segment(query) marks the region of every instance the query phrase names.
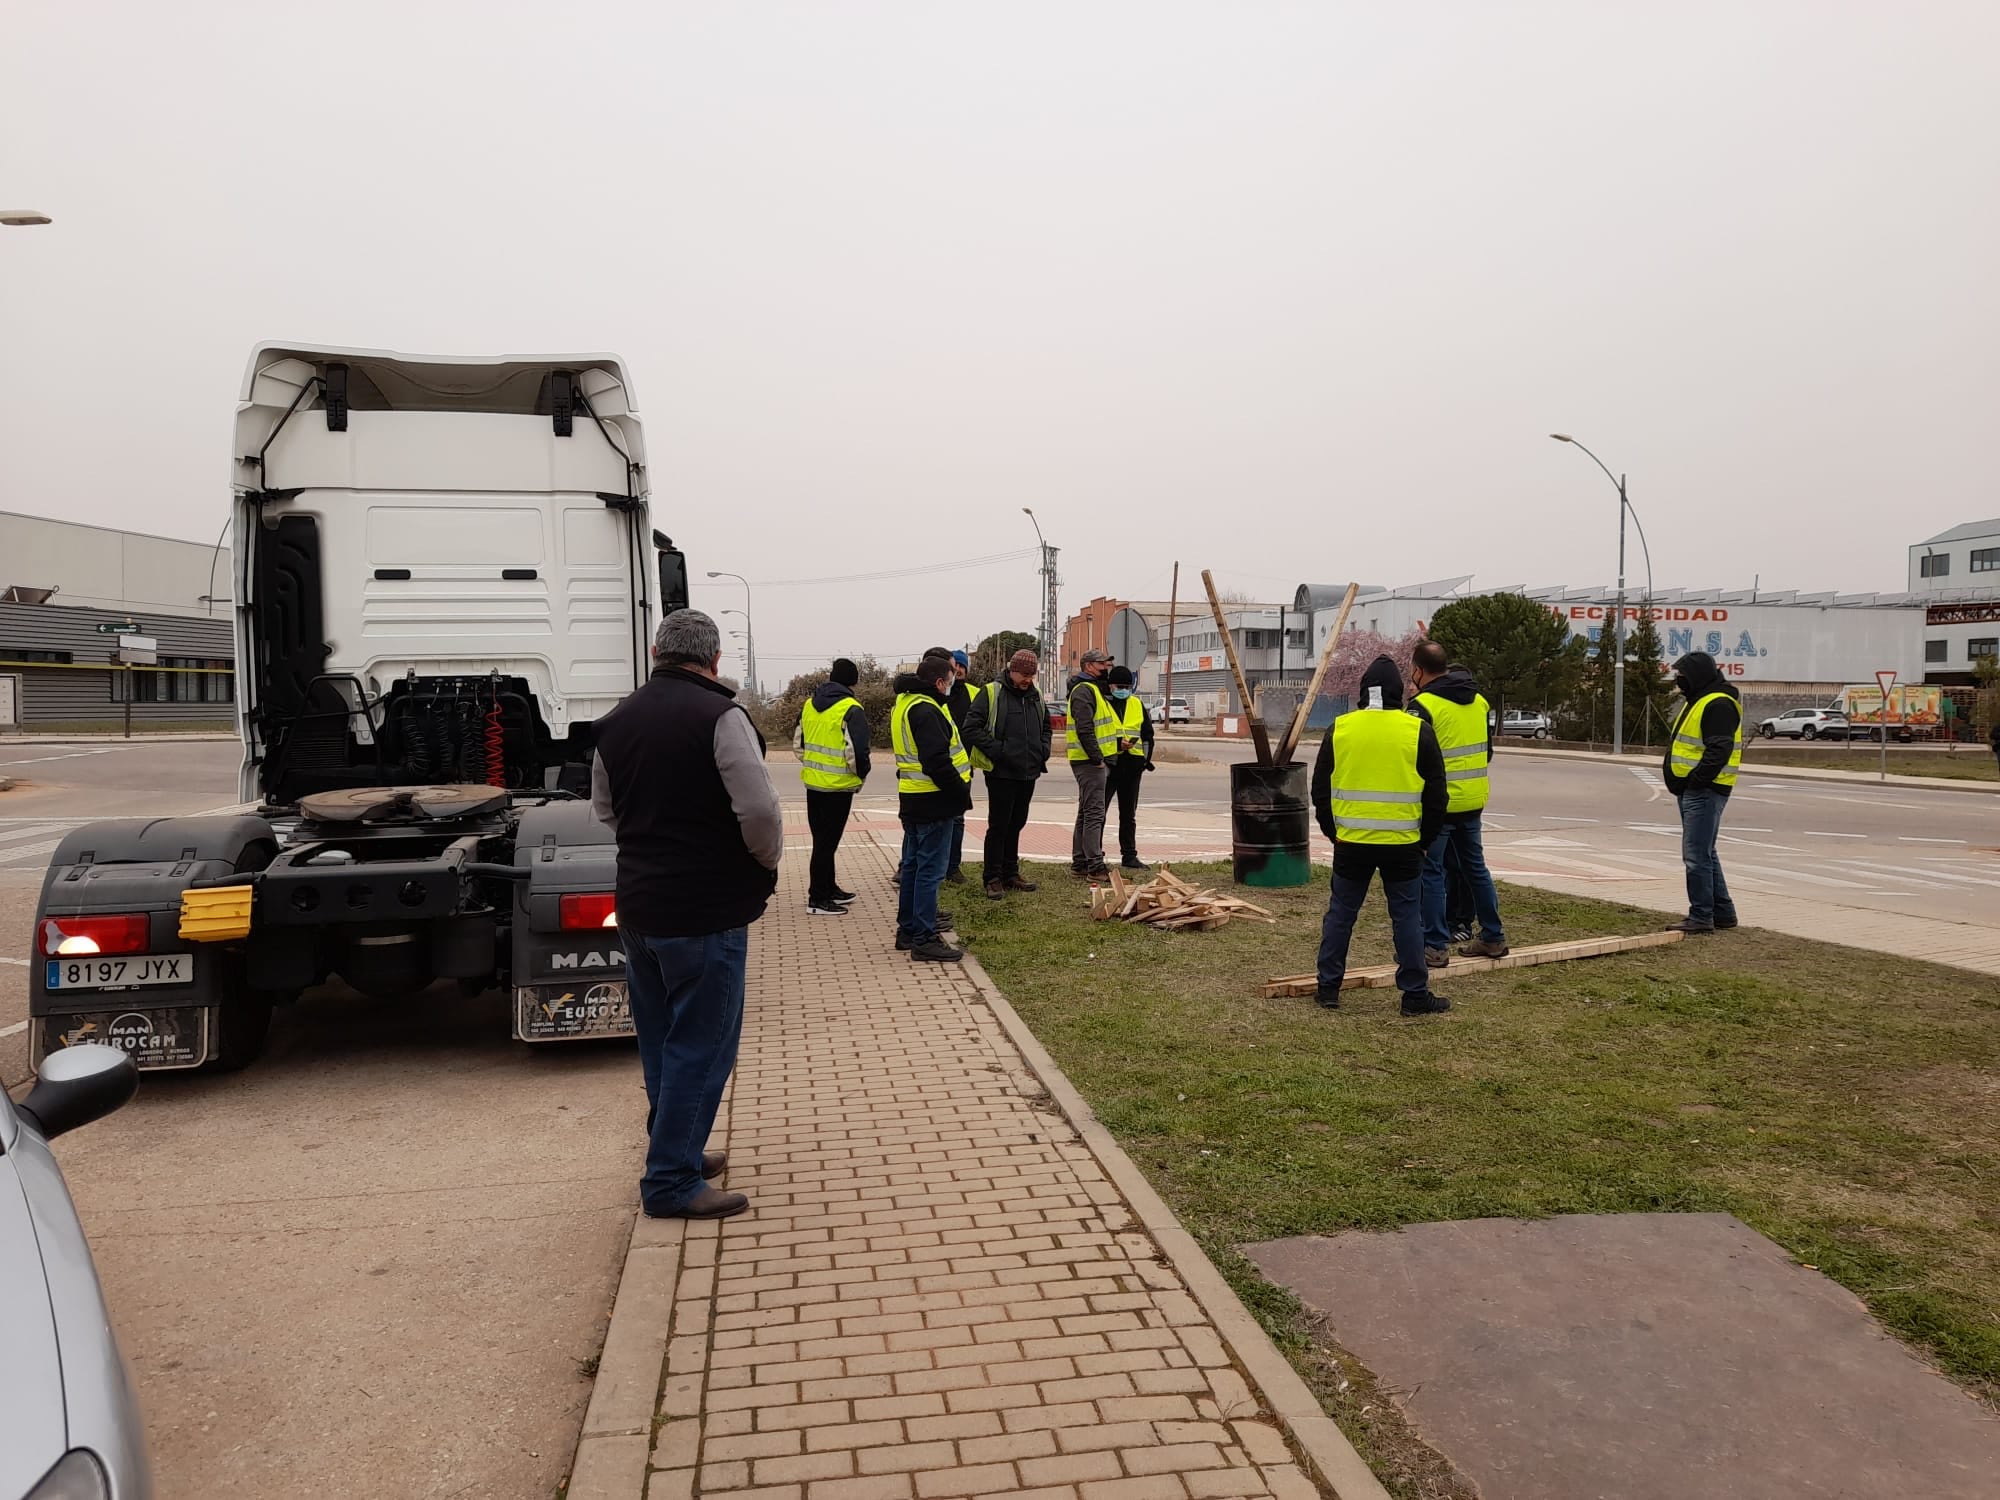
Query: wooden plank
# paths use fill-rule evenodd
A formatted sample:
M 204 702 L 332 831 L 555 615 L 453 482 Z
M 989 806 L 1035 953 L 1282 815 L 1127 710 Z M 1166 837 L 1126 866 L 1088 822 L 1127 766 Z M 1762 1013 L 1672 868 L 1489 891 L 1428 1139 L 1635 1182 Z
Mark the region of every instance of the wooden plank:
M 1497 969 L 1510 969 L 1650 949 L 1680 943 L 1684 935 L 1678 931 L 1662 931 L 1625 937 L 1574 940 L 1515 949 L 1505 959 L 1454 957 L 1449 968 L 1437 972 L 1448 976 Z M 1316 974 L 1276 977 L 1259 988 L 1263 998 L 1276 998 L 1309 995 L 1317 990 Z M 1386 988 L 1394 984 L 1395 964 L 1348 970 L 1342 988 Z
M 1322 650 L 1319 661 L 1295 716 L 1282 738 L 1276 754 L 1276 765 L 1289 765 L 1301 741 L 1312 706 L 1318 695 L 1336 644 L 1340 638 L 1358 593 L 1358 583 L 1350 583 L 1343 599 L 1339 613 Z
M 1232 633 L 1228 626 L 1209 570 L 1203 569 L 1202 577 L 1211 607 L 1245 714 L 1249 719 L 1252 738 L 1260 764 L 1267 767 L 1275 763 L 1267 729 L 1255 712 L 1245 677 L 1238 658 Z

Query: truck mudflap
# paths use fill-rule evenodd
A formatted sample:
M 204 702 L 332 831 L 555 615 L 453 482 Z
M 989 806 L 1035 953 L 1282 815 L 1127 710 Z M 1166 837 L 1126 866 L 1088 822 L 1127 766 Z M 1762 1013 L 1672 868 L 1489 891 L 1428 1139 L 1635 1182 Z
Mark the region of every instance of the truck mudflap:
M 515 1036 L 531 1043 L 633 1036 L 626 983 L 621 979 L 557 984 L 528 984 L 515 986 Z
M 616 884 L 616 850 L 609 830 L 597 822 L 586 802 L 560 802 L 523 810 L 516 839 L 516 863 L 528 869 L 528 879 L 515 884 L 516 906 L 511 938 L 515 1038 L 533 1043 L 633 1036 L 622 943 L 609 907 Z M 585 925 L 571 925 L 565 917 L 565 900 L 590 902 Z
M 90 1043 L 112 1045 L 128 1052 L 142 1071 L 188 1070 L 200 1067 L 210 1060 L 215 1032 L 215 1009 L 211 1006 L 151 1006 L 141 1003 L 36 1018 L 32 1053 L 35 1066 L 48 1055 L 69 1046 Z

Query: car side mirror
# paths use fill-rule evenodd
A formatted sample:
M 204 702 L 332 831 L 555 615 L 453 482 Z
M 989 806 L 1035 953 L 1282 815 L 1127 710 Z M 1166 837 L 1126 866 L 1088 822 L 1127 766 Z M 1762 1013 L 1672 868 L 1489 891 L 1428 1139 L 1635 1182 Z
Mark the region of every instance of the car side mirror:
M 14 1106 L 48 1140 L 108 1115 L 133 1098 L 138 1085 L 138 1068 L 130 1054 L 119 1048 L 97 1043 L 84 1043 L 57 1050 L 43 1059 L 31 1092 Z

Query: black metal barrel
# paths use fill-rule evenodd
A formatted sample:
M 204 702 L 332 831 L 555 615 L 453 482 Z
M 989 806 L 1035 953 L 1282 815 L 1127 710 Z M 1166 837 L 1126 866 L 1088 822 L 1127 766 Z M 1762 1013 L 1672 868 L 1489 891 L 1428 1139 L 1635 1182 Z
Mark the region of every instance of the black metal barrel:
M 1310 837 L 1311 821 L 1309 767 L 1296 762 L 1277 768 L 1248 762 L 1230 765 L 1233 869 L 1235 883 L 1252 886 L 1283 887 L 1306 885 L 1310 877 Z

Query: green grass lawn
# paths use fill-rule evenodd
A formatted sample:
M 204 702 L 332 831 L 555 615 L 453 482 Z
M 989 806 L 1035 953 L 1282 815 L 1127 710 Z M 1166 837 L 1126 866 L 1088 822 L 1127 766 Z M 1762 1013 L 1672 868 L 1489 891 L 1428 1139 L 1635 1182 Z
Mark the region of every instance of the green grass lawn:
M 1745 768 L 1757 765 L 1876 772 L 1882 768 L 1882 750 L 1878 743 L 1856 741 L 1850 746 L 1834 743 L 1795 749 L 1789 742 L 1779 746 L 1760 739 L 1745 741 Z M 1962 745 L 1950 752 L 1900 749 L 1892 743 L 1887 754 L 1887 774 L 1993 782 L 2000 779 L 2000 762 L 1985 745 Z
M 1244 893 L 1281 917 L 1277 927 L 1237 923 L 1213 932 L 1167 932 L 1087 918 L 1083 885 L 1051 870 L 1036 894 L 952 903 L 977 956 L 1092 1106 L 1351 1428 L 1324 1339 L 1294 1302 L 1264 1284 L 1233 1247 L 1287 1235 L 1475 1217 L 1654 1211 L 1730 1211 L 1863 1297 L 1879 1318 L 1989 1403 L 2000 1397 L 2000 980 L 1749 929 L 1619 957 L 1435 979 L 1457 1008 L 1440 1019 L 1401 1020 L 1394 989 L 1347 991 L 1342 1011 L 1257 996 L 1261 980 L 1313 969 L 1327 876 L 1321 868 L 1307 889 Z M 1506 886 L 1501 889 L 1511 943 L 1655 930 L 1658 913 Z M 1379 888 L 1356 933 L 1353 964 L 1390 959 Z M 1184 878 L 1226 887 L 1225 866 L 1182 866 Z M 1443 1495 L 1412 1480 L 1401 1492 Z

